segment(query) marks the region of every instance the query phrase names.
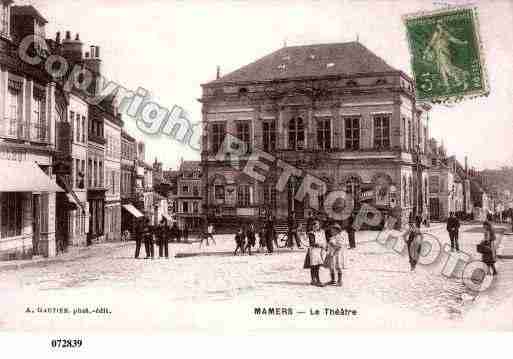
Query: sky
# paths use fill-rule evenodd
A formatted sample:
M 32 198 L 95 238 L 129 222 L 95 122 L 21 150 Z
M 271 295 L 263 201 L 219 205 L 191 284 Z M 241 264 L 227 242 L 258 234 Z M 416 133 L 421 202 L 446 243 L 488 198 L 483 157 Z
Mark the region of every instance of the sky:
M 134 91 L 139 87 L 149 90 L 156 102 L 170 109 L 176 104 L 189 112 L 193 123 L 201 121 L 201 84 L 215 79 L 218 64 L 223 75 L 283 47 L 284 42 L 289 46 L 358 40 L 365 46 L 382 58 L 390 65 L 412 75 L 405 29 L 401 18 L 404 14 L 439 9 L 446 5 L 463 5 L 469 2 L 461 0 L 433 1 L 336 0 L 324 1 L 261 0 L 257 1 L 211 1 L 69 0 L 17 0 L 16 4 L 32 4 L 50 21 L 46 29 L 48 37 L 54 37 L 57 31 L 78 33 L 86 46 L 100 45 L 104 76 Z M 452 105 L 434 105 L 431 114 L 430 132 L 433 137 L 443 142 L 449 155 L 455 155 L 462 163 L 467 155 L 470 165 L 479 169 L 513 165 L 513 0 L 472 1 L 478 8 L 480 28 L 491 92 L 488 97 L 469 100 Z M 146 160 L 152 163 L 155 157 L 164 163 L 164 168 L 176 168 L 181 158 L 199 160 L 199 153 L 164 135 L 147 135 L 139 130 L 131 118 L 125 117 L 125 127 L 129 133 L 146 142 Z

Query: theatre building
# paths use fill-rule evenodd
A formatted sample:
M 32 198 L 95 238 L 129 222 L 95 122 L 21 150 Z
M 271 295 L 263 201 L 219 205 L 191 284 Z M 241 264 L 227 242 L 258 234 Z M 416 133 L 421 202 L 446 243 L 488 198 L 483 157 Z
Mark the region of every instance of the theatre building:
M 201 100 L 203 106 L 202 171 L 205 205 L 208 217 L 219 224 L 243 220 L 253 220 L 270 212 L 279 220 L 286 220 L 293 212 L 297 219 L 303 219 L 311 208 L 308 200 L 298 201 L 296 195 L 304 178 L 308 174 L 324 181 L 328 191 L 342 191 L 352 196 L 356 209 L 367 203 L 395 216 L 404 225 L 413 214 L 427 214 L 428 182 L 427 140 L 429 136 L 429 106 L 416 103 L 413 80 L 406 74 L 390 66 L 382 59 L 358 42 L 284 47 L 248 65 L 221 77 L 203 85 L 203 94 Z M 284 171 L 274 160 L 266 163 L 270 165 L 263 182 L 240 172 L 249 156 L 239 156 L 237 161 L 216 157 L 228 133 L 248 145 L 248 155 L 255 147 L 300 170 L 294 176 L 286 177 L 287 183 L 283 191 L 276 190 L 276 185 Z
M 57 99 L 63 97 L 61 92 L 43 70 L 21 62 L 17 55 L 17 42 L 26 35 L 37 33 L 44 34 L 45 19 L 31 6 L 12 6 L 12 1 L 0 1 L 1 18 L 0 29 L 0 260 L 7 259 L 29 258 L 34 255 L 55 256 L 56 252 L 55 229 L 55 217 L 56 193 L 64 191 L 56 184 L 52 166 L 52 158 L 55 148 L 55 124 L 57 113 Z

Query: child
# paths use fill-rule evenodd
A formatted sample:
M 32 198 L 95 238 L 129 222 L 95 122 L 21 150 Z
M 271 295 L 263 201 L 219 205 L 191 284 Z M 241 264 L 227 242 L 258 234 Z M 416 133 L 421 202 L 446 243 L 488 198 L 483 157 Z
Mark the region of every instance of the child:
M 331 231 L 332 235 L 329 240 L 328 245 L 328 249 L 327 262 L 329 266 L 330 272 L 331 280 L 327 285 L 333 285 L 342 286 L 342 269 L 344 266 L 343 247 L 347 245 L 347 239 L 346 235 L 339 224 L 333 224 Z M 337 282 L 335 282 L 335 270 L 338 275 Z
M 234 255 L 237 255 L 238 248 L 239 249 L 241 250 L 241 254 L 244 254 L 245 248 L 244 250 L 245 244 L 245 233 L 244 228 L 240 227 L 237 232 L 235 236 L 236 248 L 234 252 Z

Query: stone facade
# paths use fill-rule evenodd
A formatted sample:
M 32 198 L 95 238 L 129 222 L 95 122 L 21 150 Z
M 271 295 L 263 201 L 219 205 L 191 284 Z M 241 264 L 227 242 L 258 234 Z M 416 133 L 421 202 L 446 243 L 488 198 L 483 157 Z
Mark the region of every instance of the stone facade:
M 259 66 L 261 59 L 255 63 L 203 86 L 203 114 L 202 163 L 204 176 L 205 204 L 208 216 L 219 221 L 246 219 L 251 220 L 271 211 L 279 220 L 285 220 L 292 210 L 298 219 L 306 216 L 310 206 L 308 201 L 293 201 L 298 188 L 276 190 L 276 184 L 284 172 L 276 159 L 298 168 L 296 185 L 309 175 L 324 180 L 328 191 L 342 191 L 352 194 L 357 208 L 366 202 L 396 216 L 403 224 L 411 215 L 414 208 L 427 212 L 427 187 L 428 179 L 426 169 L 429 165 L 425 156 L 429 135 L 428 106 L 421 106 L 415 103 L 412 80 L 402 72 L 388 68 L 385 72 L 370 69 L 367 73 L 318 75 L 305 79 L 295 73 L 287 77 L 287 66 L 279 81 L 243 75 L 252 73 L 251 66 Z M 283 48 L 263 59 L 275 57 L 278 62 L 294 61 L 294 56 L 308 56 L 307 59 L 298 59 L 296 65 L 300 69 L 310 59 L 317 61 L 320 68 L 341 62 L 340 58 L 329 59 L 328 45 L 299 47 Z M 247 176 L 241 172 L 255 148 L 268 153 L 275 159 L 268 162 L 270 167 L 262 181 Z M 216 157 L 223 141 L 229 133 L 248 145 L 248 155 L 240 155 L 236 161 Z M 347 56 L 356 56 L 355 61 L 366 62 L 360 55 L 367 55 L 375 61 L 376 56 L 362 46 L 351 44 Z M 344 52 L 346 44 L 333 44 L 334 50 Z M 256 74 L 267 72 L 261 64 Z

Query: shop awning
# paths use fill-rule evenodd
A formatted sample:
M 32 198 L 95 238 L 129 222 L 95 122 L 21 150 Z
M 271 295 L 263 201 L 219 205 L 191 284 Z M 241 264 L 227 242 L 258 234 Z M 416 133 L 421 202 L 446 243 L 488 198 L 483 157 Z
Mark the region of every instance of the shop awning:
M 60 183 L 64 185 L 67 197 L 69 202 L 72 204 L 81 208 L 83 213 L 85 213 L 85 208 L 75 192 L 73 191 L 72 187 L 68 182 L 65 177 L 59 176 Z
M 144 216 L 139 210 L 132 205 L 130 204 L 126 204 L 122 207 L 135 217 L 138 218 L 140 218 Z
M 64 190 L 57 185 L 57 183 L 44 173 L 35 162 L 29 161 L 13 161 L 0 159 L 0 192 L 64 192 Z

